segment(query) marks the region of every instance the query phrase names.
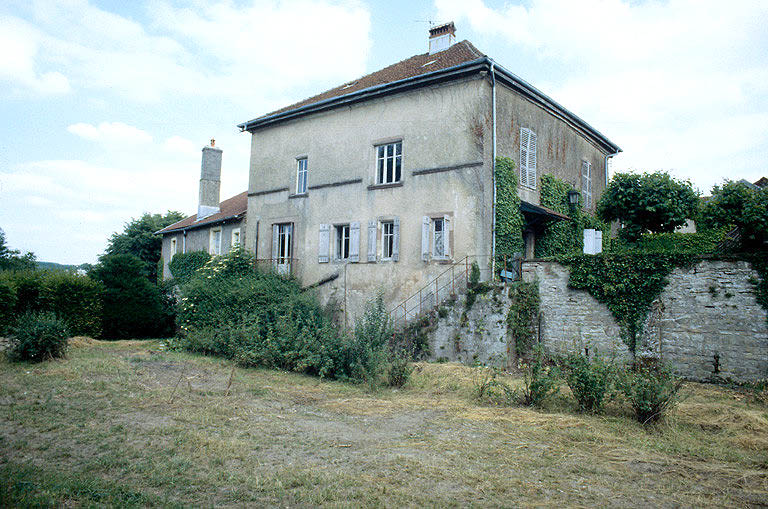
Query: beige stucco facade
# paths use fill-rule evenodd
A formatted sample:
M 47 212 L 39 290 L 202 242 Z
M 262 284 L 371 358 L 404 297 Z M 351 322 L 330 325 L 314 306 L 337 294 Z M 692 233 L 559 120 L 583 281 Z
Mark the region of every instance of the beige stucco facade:
M 339 274 L 337 278 L 317 288 L 324 301 L 335 300 L 351 320 L 362 311 L 365 302 L 380 291 L 391 308 L 467 255 L 478 261 L 487 277 L 491 251 L 492 212 L 492 87 L 486 73 L 419 88 L 303 116 L 252 130 L 251 156 L 246 231 L 247 247 L 256 251 L 258 259 L 276 258 L 273 230 L 276 224 L 292 224 L 292 271 L 306 286 Z M 581 160 L 591 161 L 594 203 L 605 185 L 605 152 L 569 123 L 504 86 L 497 83 L 497 154 L 520 162 L 519 127 L 527 127 L 537 133 L 538 177 L 548 172 L 581 188 Z M 395 185 L 377 186 L 376 146 L 397 141 L 402 143 L 402 180 Z M 449 218 L 449 259 L 423 258 L 424 218 Z M 359 262 L 334 261 L 335 226 L 359 223 Z M 382 221 L 399 220 L 399 260 L 382 260 Z M 307 158 L 307 192 L 297 196 L 297 159 Z M 321 229 L 330 226 L 329 261 L 322 264 Z M 369 261 L 369 221 L 376 221 L 376 260 Z M 539 188 L 519 188 L 521 198 L 534 204 L 539 204 Z

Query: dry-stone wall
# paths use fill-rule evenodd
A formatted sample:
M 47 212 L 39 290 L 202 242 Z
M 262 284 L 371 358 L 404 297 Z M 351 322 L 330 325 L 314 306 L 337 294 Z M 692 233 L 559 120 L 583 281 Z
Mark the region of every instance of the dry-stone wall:
M 765 310 L 756 302 L 753 283 L 760 276 L 745 262 L 702 261 L 689 269 L 676 268 L 669 276 L 669 284 L 652 307 L 637 354 L 641 356 L 660 358 L 681 375 L 693 379 L 703 380 L 718 377 L 742 381 L 751 381 L 768 378 L 768 329 Z M 540 336 L 543 345 L 552 352 L 588 348 L 621 358 L 630 359 L 630 354 L 620 339 L 619 328 L 609 310 L 586 292 L 568 288 L 569 269 L 555 262 L 530 261 L 523 264 L 524 279 L 539 281 L 542 314 Z

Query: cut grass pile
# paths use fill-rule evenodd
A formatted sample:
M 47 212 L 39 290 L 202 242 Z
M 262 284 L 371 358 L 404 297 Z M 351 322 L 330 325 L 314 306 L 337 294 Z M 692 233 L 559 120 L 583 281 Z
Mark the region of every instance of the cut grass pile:
M 214 505 L 455 506 L 583 505 L 645 506 L 674 505 L 759 505 L 768 500 L 768 411 L 765 394 L 687 383 L 687 397 L 665 423 L 649 430 L 634 422 L 625 405 L 609 404 L 604 416 L 580 415 L 570 397 L 555 398 L 543 409 L 482 406 L 473 399 L 473 370 L 454 364 L 418 364 L 411 381 L 404 389 L 369 392 L 367 388 L 276 371 L 235 368 L 227 361 L 162 350 L 161 342 L 101 342 L 80 338 L 71 345 L 68 359 L 35 365 L 0 362 L 0 506 L 53 505 L 167 506 Z

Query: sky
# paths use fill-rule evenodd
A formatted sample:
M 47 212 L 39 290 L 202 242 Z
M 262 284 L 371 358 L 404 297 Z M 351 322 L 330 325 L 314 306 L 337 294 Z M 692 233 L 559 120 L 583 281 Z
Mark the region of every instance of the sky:
M 70 264 L 95 263 L 111 234 L 144 213 L 196 212 L 201 150 L 212 137 L 223 151 L 222 200 L 247 189 L 250 137 L 235 125 L 427 50 L 428 23 L 455 21 L 458 40 L 469 39 L 478 49 L 591 124 L 624 150 L 612 163 L 612 171 L 667 171 L 677 178 L 688 179 L 705 195 L 725 178 L 755 181 L 768 172 L 768 1 L 660 0 L 535 0 L 513 1 L 475 0 L 132 0 L 4 0 L 0 6 L 0 223 L 10 248 L 34 252 L 39 260 Z

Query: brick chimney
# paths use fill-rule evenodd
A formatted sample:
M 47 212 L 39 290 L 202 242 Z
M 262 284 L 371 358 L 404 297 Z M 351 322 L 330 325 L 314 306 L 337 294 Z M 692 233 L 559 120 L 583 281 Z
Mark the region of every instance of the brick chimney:
M 430 28 L 429 33 L 429 53 L 430 55 L 447 49 L 456 42 L 455 33 L 456 29 L 453 21 L 447 23 Z
M 205 146 L 202 150 L 201 176 L 199 190 L 199 203 L 197 217 L 198 221 L 204 218 L 219 212 L 222 150 L 215 147 L 215 140 L 211 139 L 210 146 Z

